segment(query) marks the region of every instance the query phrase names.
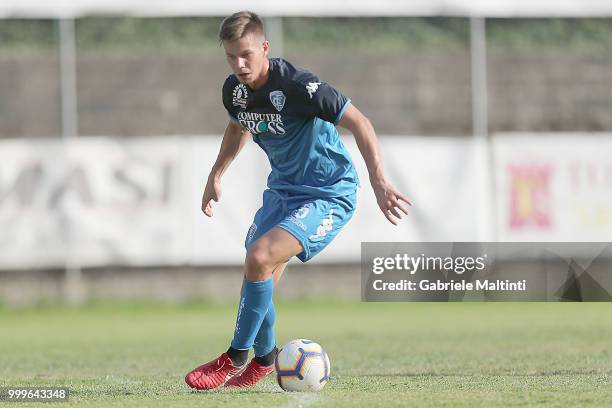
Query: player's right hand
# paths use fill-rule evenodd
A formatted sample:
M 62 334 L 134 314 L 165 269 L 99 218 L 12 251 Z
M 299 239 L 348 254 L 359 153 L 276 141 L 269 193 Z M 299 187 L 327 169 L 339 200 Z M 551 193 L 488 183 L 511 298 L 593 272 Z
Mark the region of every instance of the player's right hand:
M 201 208 L 205 215 L 209 217 L 213 217 L 213 210 L 212 201 L 218 202 L 221 196 L 221 185 L 219 180 L 213 177 L 209 177 L 203 193 L 202 202 Z

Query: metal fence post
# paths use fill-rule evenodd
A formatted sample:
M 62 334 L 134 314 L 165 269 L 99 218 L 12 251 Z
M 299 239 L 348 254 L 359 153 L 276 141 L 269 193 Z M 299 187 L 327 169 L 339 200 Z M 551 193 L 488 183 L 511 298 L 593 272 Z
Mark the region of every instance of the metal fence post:
M 75 19 L 59 19 L 60 74 L 61 86 L 61 117 L 62 139 L 65 144 L 78 136 L 77 78 L 76 61 Z M 71 222 L 68 214 L 63 219 L 66 230 L 67 244 L 67 252 L 65 261 L 64 290 L 65 300 L 71 303 L 77 303 L 84 300 L 84 289 L 80 264 L 78 260 L 78 254 L 74 254 L 74 227 Z
M 279 57 L 284 57 L 284 45 L 283 38 L 284 40 L 283 29 L 283 21 L 282 17 L 266 17 L 264 20 L 266 36 L 270 43 L 271 52 L 270 56 Z
M 487 69 L 486 38 L 486 22 L 484 17 L 471 16 L 470 21 L 471 92 L 472 98 L 472 129 L 477 155 L 477 178 L 476 182 L 477 194 L 477 201 L 473 204 L 477 207 L 479 216 L 478 239 L 483 242 L 497 241 L 496 233 L 494 173 L 494 166 L 492 154 L 492 144 L 488 126 Z

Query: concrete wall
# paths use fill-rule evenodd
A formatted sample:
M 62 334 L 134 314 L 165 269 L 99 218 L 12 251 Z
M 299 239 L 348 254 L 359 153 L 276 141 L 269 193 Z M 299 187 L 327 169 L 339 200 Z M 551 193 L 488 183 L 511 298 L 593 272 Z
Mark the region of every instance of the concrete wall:
M 106 135 L 213 134 L 222 132 L 227 120 L 220 99 L 221 85 L 229 72 L 219 49 L 218 55 L 154 55 L 80 54 L 78 58 L 78 89 L 80 133 L 84 135 Z M 379 133 L 393 134 L 458 135 L 471 133 L 471 107 L 469 54 L 467 50 L 431 51 L 413 51 L 407 54 L 363 55 L 346 50 L 335 54 L 300 53 L 287 55 L 288 59 L 311 70 L 344 92 L 370 117 Z M 612 57 L 608 55 L 583 55 L 559 51 L 499 52 L 492 50 L 489 54 L 490 131 L 533 131 L 612 130 Z M 59 64 L 55 53 L 7 55 L 5 51 L 0 58 L 0 137 L 57 136 L 60 132 Z
M 68 288 L 62 270 L 0 271 L 0 303 L 16 306 L 32 304 L 40 302 L 62 302 L 71 297 L 75 300 L 151 300 L 165 302 L 183 302 L 191 300 L 204 299 L 216 301 L 235 301 L 239 297 L 243 273 L 242 267 L 212 267 L 204 268 L 188 267 L 166 268 L 107 268 L 83 270 L 81 285 L 77 288 Z M 361 278 L 360 265 L 335 265 L 315 266 L 295 264 L 288 267 L 275 292 L 275 299 L 294 299 L 314 296 L 358 300 L 361 295 Z

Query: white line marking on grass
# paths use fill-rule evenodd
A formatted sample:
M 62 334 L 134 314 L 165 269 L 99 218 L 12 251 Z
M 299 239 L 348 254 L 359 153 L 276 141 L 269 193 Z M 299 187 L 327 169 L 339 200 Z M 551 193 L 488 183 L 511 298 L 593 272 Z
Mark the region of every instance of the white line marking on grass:
M 316 402 L 321 398 L 320 394 L 314 393 L 298 393 L 294 394 L 290 396 L 292 397 L 292 401 L 289 401 L 285 407 L 288 408 L 304 408 L 308 407 Z

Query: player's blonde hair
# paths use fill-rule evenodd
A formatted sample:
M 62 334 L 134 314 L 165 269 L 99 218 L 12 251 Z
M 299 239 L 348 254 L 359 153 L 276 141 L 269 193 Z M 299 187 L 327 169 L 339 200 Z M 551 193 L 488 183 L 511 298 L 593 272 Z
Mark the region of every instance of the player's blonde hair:
M 250 33 L 254 33 L 264 35 L 264 28 L 263 23 L 259 16 L 255 13 L 250 11 L 242 11 L 235 13 L 224 19 L 220 27 L 219 34 L 219 38 L 221 42 L 226 41 L 233 41 L 242 38 Z

